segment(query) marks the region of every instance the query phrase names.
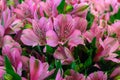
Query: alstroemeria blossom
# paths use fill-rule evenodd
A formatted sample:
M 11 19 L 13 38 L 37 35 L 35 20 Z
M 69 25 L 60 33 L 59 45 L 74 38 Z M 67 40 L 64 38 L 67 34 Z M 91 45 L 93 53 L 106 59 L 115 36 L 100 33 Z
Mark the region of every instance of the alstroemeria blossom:
M 55 47 L 55 45 L 62 44 L 62 45 L 66 43 L 67 41 L 68 43 L 68 45 L 72 46 L 70 47 L 77 46 L 79 44 L 84 44 L 84 42 L 81 36 L 81 32 L 80 31 L 76 29 L 75 24 L 75 20 L 71 17 L 73 16 L 68 15 L 65 15 L 61 14 L 59 15 L 55 18 L 54 19 L 54 31 L 47 31 L 46 35 L 47 39 L 47 44 L 51 46 Z
M 73 60 L 74 62 L 74 58 L 72 53 L 68 48 L 60 46 L 60 47 L 57 48 L 54 54 L 54 57 L 57 59 L 61 60 L 62 64 L 67 65 L 65 64 L 70 64 Z
M 107 74 L 104 74 L 104 72 L 100 71 L 92 73 L 87 77 L 87 79 L 85 80 L 107 80 Z
M 44 62 L 46 63 L 43 63 L 39 60 L 35 59 L 34 57 L 30 57 L 30 62 L 29 60 L 30 64 L 30 80 L 43 80 L 49 76 L 54 73 L 54 68 L 52 71 L 48 71 L 49 66 L 48 63 Z
M 50 19 L 45 19 L 47 18 L 43 17 L 39 20 L 33 20 L 32 23 L 32 30 L 31 28 L 27 29 L 24 29 L 21 37 L 22 42 L 26 45 L 32 46 L 41 45 L 42 46 L 46 44 L 46 39 L 45 35 L 46 37 L 46 32 L 49 30 L 53 29 L 52 23 Z
M 3 42 L 2 53 L 3 55 L 7 55 L 15 69 L 18 74 L 21 75 L 21 70 L 22 72 L 21 67 L 22 69 L 21 55 L 22 51 L 20 46 L 19 43 L 15 42 L 11 37 L 6 35 L 7 36 L 5 36 L 3 41 L 5 42 Z
M 63 71 L 59 71 L 61 70 L 59 69 L 56 76 L 55 80 L 64 80 L 62 76 L 63 75 Z
M 120 63 L 120 60 L 116 58 L 118 55 L 114 53 L 118 48 L 119 47 L 119 43 L 118 40 L 115 39 L 110 37 L 108 37 L 103 41 L 100 39 L 99 38 L 100 46 L 99 45 L 97 53 L 94 59 L 96 61 L 100 60 L 101 57 L 103 57 L 107 60 L 110 60 L 114 62 Z
M 118 68 L 114 69 L 110 76 L 112 78 L 114 78 L 120 75 L 120 67 L 116 67 Z
M 75 70 L 70 70 L 70 75 L 69 75 L 64 79 L 67 80 L 85 80 L 85 76 L 84 75 L 74 71 Z
M 57 7 L 60 3 L 62 0 L 46 0 L 46 2 L 42 2 L 40 3 L 43 9 L 47 16 L 57 16 L 58 14 Z

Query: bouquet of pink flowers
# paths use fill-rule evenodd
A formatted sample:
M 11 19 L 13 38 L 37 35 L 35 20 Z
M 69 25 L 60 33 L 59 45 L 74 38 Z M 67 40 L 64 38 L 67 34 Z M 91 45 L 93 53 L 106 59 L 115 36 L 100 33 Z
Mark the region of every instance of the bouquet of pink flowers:
M 0 0 L 0 80 L 120 80 L 120 0 Z

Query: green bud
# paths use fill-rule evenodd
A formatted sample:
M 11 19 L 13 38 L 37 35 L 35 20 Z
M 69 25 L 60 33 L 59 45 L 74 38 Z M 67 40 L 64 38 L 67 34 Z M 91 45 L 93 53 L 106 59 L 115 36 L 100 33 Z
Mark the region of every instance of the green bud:
M 66 8 L 65 12 L 69 12 L 73 10 L 73 6 L 71 5 L 67 5 Z
M 13 77 L 9 74 L 4 74 L 4 80 L 13 80 Z

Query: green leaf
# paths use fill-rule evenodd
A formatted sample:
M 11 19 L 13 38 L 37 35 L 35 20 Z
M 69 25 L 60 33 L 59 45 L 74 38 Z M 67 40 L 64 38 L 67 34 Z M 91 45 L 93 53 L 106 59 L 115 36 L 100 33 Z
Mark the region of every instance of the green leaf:
M 6 73 L 12 76 L 13 78 L 13 80 L 21 80 L 21 78 L 18 74 L 14 72 L 14 69 L 13 69 L 11 64 L 7 56 L 4 57 L 5 63 L 5 65 Z
M 115 51 L 116 55 L 117 53 L 119 57 L 120 55 L 120 50 Z
M 113 10 L 112 5 L 110 5 L 110 12 L 114 11 Z
M 32 28 L 32 25 L 30 24 L 25 24 L 24 29 Z
M 55 60 L 55 63 L 56 69 L 61 69 L 62 67 L 62 65 L 60 60 Z
M 60 4 L 58 5 L 57 9 L 59 13 L 64 13 L 65 0 L 62 0 Z
M 89 67 L 92 63 L 92 57 L 90 55 L 89 58 L 85 61 L 84 65 L 85 67 Z
M 55 49 L 52 47 L 48 45 L 46 45 L 46 52 L 49 53 L 54 53 Z
M 120 20 L 120 7 L 118 11 L 116 14 L 110 16 L 110 18 L 109 23 L 113 23 L 117 20 Z
M 86 18 L 88 22 L 87 29 L 88 31 L 90 29 L 93 23 L 94 19 L 94 15 L 89 11 L 88 10 L 87 17 Z
M 71 67 L 71 69 L 75 70 L 77 73 L 80 69 L 80 65 L 75 63 L 76 62 L 72 62 Z
M 24 0 L 19 0 L 19 3 L 22 3 L 23 1 Z
M 10 62 L 7 56 L 5 56 L 5 64 L 6 72 L 9 72 L 9 70 L 13 71 L 14 73 L 14 71 Z

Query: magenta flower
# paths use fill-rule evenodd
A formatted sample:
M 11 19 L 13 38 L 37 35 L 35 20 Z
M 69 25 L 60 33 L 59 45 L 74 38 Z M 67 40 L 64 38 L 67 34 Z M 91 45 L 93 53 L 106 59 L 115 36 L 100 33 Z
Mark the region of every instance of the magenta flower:
M 70 62 L 74 61 L 74 59 L 71 51 L 66 47 L 59 46 L 61 47 L 58 47 L 54 53 L 54 57 L 57 59 L 61 60 L 62 64 L 66 65 L 72 63 Z
M 30 79 L 33 80 L 43 80 L 49 76 L 54 73 L 54 68 L 52 71 L 48 71 L 49 66 L 48 63 L 44 62 L 46 63 L 43 63 L 39 60 L 38 60 L 33 57 L 31 57 L 30 60 Z
M 57 16 L 58 15 L 57 6 L 60 4 L 61 0 L 46 0 L 46 2 L 41 2 L 40 4 L 42 7 L 47 16 L 51 16 L 49 17 L 53 16 Z
M 104 31 L 104 30 L 96 25 L 96 23 L 94 23 L 90 30 L 86 31 L 83 35 L 85 38 L 86 40 L 87 38 L 88 42 L 91 42 L 95 36 L 98 41 L 103 35 Z
M 1 12 L 5 10 L 6 8 L 6 1 L 4 0 L 0 0 L 0 14 L 1 16 Z
M 110 77 L 113 78 L 114 78 L 120 75 L 120 67 L 115 68 L 117 69 L 113 69 L 115 70 L 111 73 Z
M 120 61 L 120 60 L 116 58 L 118 55 L 114 53 L 118 48 L 119 47 L 119 43 L 118 40 L 115 39 L 110 37 L 107 37 L 103 42 L 100 38 L 99 40 L 100 46 L 98 47 L 98 51 L 94 59 L 95 61 L 99 61 L 101 57 L 104 57 L 105 60 L 111 60 L 111 61 L 119 63 Z
M 70 75 L 65 78 L 65 80 L 85 80 L 85 76 L 82 74 L 78 74 L 80 73 L 73 71 L 75 70 L 70 70 Z
M 87 3 L 79 3 L 81 4 L 76 4 L 72 7 L 74 8 L 70 13 L 71 15 L 76 16 L 87 18 L 86 17 L 88 11 L 88 7 L 89 7 Z
M 34 14 L 35 12 L 38 8 L 39 1 L 37 4 L 32 0 L 27 0 L 21 4 L 18 4 L 16 8 L 14 8 L 13 12 L 18 16 L 16 17 L 22 19 L 26 18 L 30 18 L 30 19 L 34 17 Z
M 3 41 L 5 42 L 3 42 L 2 53 L 3 55 L 7 55 L 15 69 L 18 74 L 21 75 L 21 73 L 22 69 L 21 71 L 22 67 L 21 56 L 22 51 L 20 45 L 11 38 L 11 37 L 7 35 L 5 36 Z
M 0 47 L 2 47 L 3 43 L 3 39 L 5 31 L 5 30 L 1 24 L 0 26 Z
M 5 70 L 3 69 L 6 69 L 2 66 L 0 66 L 0 79 L 2 79 L 4 74 L 5 74 Z
M 46 32 L 51 29 L 53 29 L 51 20 L 49 19 L 44 18 L 46 17 L 42 17 L 39 21 L 35 20 L 32 21 L 32 30 L 31 28 L 27 29 L 24 29 L 21 37 L 21 41 L 26 45 L 32 46 L 41 45 L 42 46 L 46 44 L 46 39 L 45 35 L 46 37 Z
M 5 29 L 8 29 L 9 27 L 15 19 L 16 17 L 14 14 L 13 16 L 9 8 L 8 7 L 4 12 L 3 10 L 2 17 L 1 21 L 2 19 L 1 23 L 3 20 L 3 25 Z
M 62 76 L 63 75 L 63 71 L 58 70 L 55 80 L 64 80 Z M 62 72 L 62 73 L 61 74 L 61 72 Z
M 116 38 L 117 36 L 120 43 L 120 33 L 119 32 L 120 28 L 119 24 L 120 26 L 120 20 L 117 21 L 113 24 L 108 27 L 108 31 L 110 35 L 115 34 L 116 34 Z
M 84 42 L 81 36 L 81 32 L 80 31 L 76 29 L 75 24 L 75 20 L 69 15 L 65 15 L 61 14 L 59 15 L 55 18 L 54 19 L 54 30 L 56 31 L 51 30 L 47 31 L 46 36 L 47 40 L 47 44 L 54 47 L 59 44 L 63 44 L 62 45 L 66 43 L 67 41 L 68 43 L 68 45 L 72 46 L 70 47 L 77 46 L 79 44 L 84 44 Z
M 87 77 L 87 79 L 85 80 L 107 80 L 107 74 L 104 74 L 104 72 L 100 71 L 92 73 Z

